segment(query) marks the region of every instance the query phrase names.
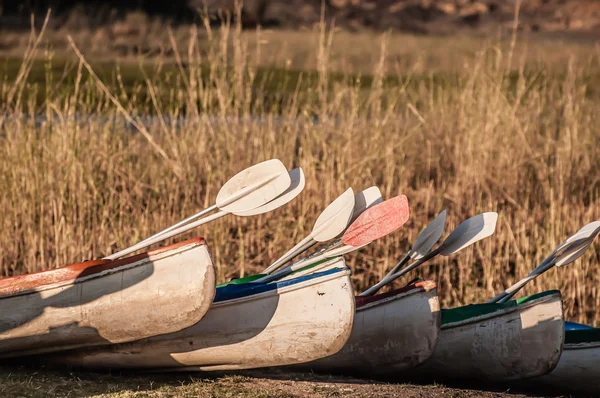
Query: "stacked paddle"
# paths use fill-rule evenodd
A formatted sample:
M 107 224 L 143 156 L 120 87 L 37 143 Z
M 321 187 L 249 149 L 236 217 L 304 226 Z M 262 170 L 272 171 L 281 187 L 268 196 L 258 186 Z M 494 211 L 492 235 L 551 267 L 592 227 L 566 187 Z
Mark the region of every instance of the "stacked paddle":
M 218 193 L 215 204 L 155 234 L 132 246 L 104 258 L 108 260 L 114 260 L 150 246 L 156 243 L 181 234 L 199 226 L 213 221 L 230 214 L 241 216 L 251 216 L 266 213 L 284 205 L 299 195 L 305 187 L 305 178 L 301 167 L 288 172 L 282 162 L 277 159 L 272 159 L 253 166 L 240 172 L 225 183 Z M 217 210 L 220 211 L 210 216 L 202 217 Z

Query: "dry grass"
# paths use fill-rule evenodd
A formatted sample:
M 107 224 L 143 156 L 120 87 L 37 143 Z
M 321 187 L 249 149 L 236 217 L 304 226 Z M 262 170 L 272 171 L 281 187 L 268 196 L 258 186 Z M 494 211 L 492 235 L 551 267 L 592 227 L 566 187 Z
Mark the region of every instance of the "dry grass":
M 48 72 L 45 85 L 33 85 L 27 80 L 34 58 L 45 57 L 51 70 L 52 54 L 32 45 L 23 62 L 22 78 L 0 83 L 0 206 L 3 210 L 0 244 L 0 275 L 12 275 L 55 267 L 112 253 L 212 204 L 219 188 L 234 173 L 259 161 L 277 157 L 290 167 L 302 166 L 308 181 L 301 198 L 271 214 L 250 218 L 227 217 L 193 233 L 207 237 L 220 279 L 257 272 L 307 234 L 320 211 L 349 185 L 357 191 L 376 184 L 387 198 L 404 192 L 410 199 L 412 216 L 404 229 L 348 257 L 357 290 L 376 282 L 403 255 L 424 225 L 442 209 L 448 209 L 448 232 L 469 216 L 485 211 L 500 212 L 496 235 L 454 257 L 437 259 L 418 273 L 438 281 L 443 305 L 452 306 L 484 300 L 526 274 L 559 243 L 584 224 L 600 218 L 600 100 L 589 81 L 598 81 L 598 57 L 593 46 L 570 57 L 530 60 L 517 47 L 482 44 L 474 54 L 447 50 L 464 45 L 439 41 L 456 72 L 441 79 L 427 71 L 427 57 L 409 62 L 389 56 L 394 36 L 361 36 L 355 41 L 365 44 L 359 70 L 365 71 L 364 59 L 372 60 L 368 86 L 357 74 L 334 80 L 333 70 L 349 71 L 356 61 L 351 40 L 337 41 L 323 25 L 318 32 L 304 32 L 302 60 L 254 46 L 236 25 L 203 32 L 201 46 L 194 35 L 186 47 L 177 47 L 183 63 L 159 80 L 140 72 L 145 84 L 126 88 L 117 69 L 105 92 L 86 72 L 83 63 L 75 64 L 75 77 L 68 85 Z M 569 319 L 597 323 L 600 313 L 599 243 L 570 268 L 551 271 L 527 287 L 526 292 L 561 288 Z M 315 65 L 314 79 L 276 82 L 256 73 L 263 61 L 297 69 Z M 139 131 L 122 121 L 125 116 L 140 126 L 139 116 L 152 112 L 157 117 Z M 166 67 L 159 56 L 153 64 L 154 72 Z M 40 112 L 48 121 L 36 123 L 30 118 Z M 42 104 L 32 92 L 46 90 Z M 438 59 L 436 46 L 431 46 L 432 58 Z
M 0 397 L 29 397 L 33 398 L 50 397 L 84 396 L 129 398 L 136 397 L 184 397 L 197 398 L 230 397 L 263 398 L 275 397 L 282 398 L 305 398 L 350 397 L 375 398 L 392 396 L 441 398 L 446 397 L 522 398 L 527 395 L 514 393 L 489 392 L 472 389 L 458 388 L 450 388 L 439 385 L 415 385 L 395 383 L 392 384 L 361 380 L 347 377 L 323 376 L 314 374 L 284 373 L 271 369 L 267 371 L 251 371 L 232 373 L 213 373 L 209 375 L 194 373 L 140 375 L 132 374 L 104 374 L 59 372 L 47 369 L 6 368 L 0 367 Z

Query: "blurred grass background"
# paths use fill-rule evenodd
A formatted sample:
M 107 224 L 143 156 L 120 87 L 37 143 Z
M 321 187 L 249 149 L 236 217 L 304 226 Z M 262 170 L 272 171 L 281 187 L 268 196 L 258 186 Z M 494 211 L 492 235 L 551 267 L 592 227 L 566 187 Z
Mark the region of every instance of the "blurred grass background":
M 443 209 L 448 209 L 447 232 L 469 217 L 484 211 L 497 211 L 500 215 L 495 235 L 453 257 L 439 258 L 396 283 L 401 284 L 418 275 L 436 280 L 444 307 L 483 301 L 527 274 L 558 244 L 585 224 L 600 218 L 600 95 L 600 50 L 594 43 L 498 40 L 458 37 L 454 39 L 388 34 L 338 32 L 324 23 L 303 32 L 242 31 L 240 26 L 226 22 L 216 29 L 207 25 L 181 32 L 162 31 L 166 50 L 146 57 L 133 56 L 117 61 L 93 52 L 93 38 L 73 36 L 73 41 L 83 56 L 92 51 L 89 62 L 96 76 L 91 75 L 70 44 L 61 52 L 46 43 L 43 29 L 30 36 L 19 54 L 5 53 L 0 61 L 0 223 L 0 276 L 7 276 L 47 269 L 109 254 L 134 243 L 212 204 L 221 185 L 241 169 L 270 158 L 279 158 L 290 168 L 302 166 L 308 182 L 300 197 L 274 213 L 248 218 L 227 217 L 184 236 L 206 236 L 221 280 L 258 272 L 309 233 L 319 213 L 350 185 L 356 192 L 377 184 L 386 198 L 406 193 L 411 205 L 412 217 L 403 229 L 347 257 L 358 291 L 376 282 L 403 256 L 424 226 Z M 561 288 L 568 319 L 598 324 L 600 312 L 599 242 L 583 257 L 570 267 L 550 271 L 523 290 L 527 293 Z

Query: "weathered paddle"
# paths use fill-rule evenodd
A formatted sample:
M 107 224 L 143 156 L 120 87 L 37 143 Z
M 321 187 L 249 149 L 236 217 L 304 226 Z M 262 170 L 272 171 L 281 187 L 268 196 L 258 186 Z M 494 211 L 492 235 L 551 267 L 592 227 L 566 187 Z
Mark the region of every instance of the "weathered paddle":
M 310 234 L 263 271 L 264 274 L 270 274 L 282 265 L 299 253 L 302 248 L 332 239 L 339 235 L 347 226 L 352 216 L 354 207 L 354 195 L 352 188 L 348 188 L 345 192 L 333 201 L 319 216 L 316 221 Z
M 355 204 L 352 219 L 350 223 L 352 223 L 367 209 L 383 201 L 383 199 L 380 190 L 375 185 L 362 191 L 355 195 Z M 318 250 L 308 256 L 301 258 L 303 260 L 314 257 L 332 249 L 338 247 L 343 243 L 340 237 L 334 241 L 322 247 Z M 307 250 L 314 245 L 314 242 L 299 249 L 294 255 L 294 257 Z
M 488 303 L 499 303 L 506 302 L 528 283 L 542 274 L 555 266 L 560 267 L 574 262 L 585 253 L 600 232 L 600 221 L 596 221 L 585 226 L 564 242 L 559 245 L 550 255 L 527 276 L 488 301 Z
M 388 273 L 384 278 L 394 274 L 400 270 L 410 259 L 414 260 L 418 260 L 425 256 L 440 238 L 444 231 L 446 219 L 446 210 L 443 210 L 420 234 L 410 250 Z
M 301 260 L 285 268 L 254 281 L 265 283 L 282 278 L 297 270 L 325 259 L 342 255 L 358 249 L 376 240 L 393 232 L 405 224 L 409 217 L 409 206 L 406 196 L 401 195 L 380 203 L 364 211 L 346 231 L 341 239 L 343 246 L 330 250 L 315 256 Z
M 382 280 L 370 288 L 358 295 L 365 296 L 374 295 L 383 287 L 399 277 L 416 268 L 425 262 L 440 254 L 444 256 L 448 256 L 457 252 L 493 234 L 495 230 L 498 214 L 494 212 L 488 212 L 469 218 L 459 225 L 436 249 L 429 252 L 414 263 L 391 275 L 383 278 Z
M 252 216 L 266 213 L 276 209 L 288 203 L 299 195 L 303 190 L 305 186 L 305 177 L 302 168 L 297 168 L 288 172 L 291 180 L 291 184 L 289 188 L 276 198 L 265 204 L 256 208 L 239 212 L 233 212 L 234 215 L 239 216 Z
M 221 217 L 232 212 L 244 212 L 264 205 L 276 198 L 288 189 L 291 184 L 290 175 L 281 161 L 277 159 L 272 159 L 253 166 L 238 173 L 223 185 L 217 196 L 216 204 L 132 246 L 104 258 L 109 260 L 113 260 L 149 246 L 155 243 Z M 220 208 L 220 213 L 192 223 L 193 221 Z

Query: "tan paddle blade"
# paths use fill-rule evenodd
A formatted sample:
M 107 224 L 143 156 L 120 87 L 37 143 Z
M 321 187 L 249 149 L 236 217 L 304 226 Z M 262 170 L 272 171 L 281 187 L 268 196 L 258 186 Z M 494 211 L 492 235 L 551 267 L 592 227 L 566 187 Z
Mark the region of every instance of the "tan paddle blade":
M 291 180 L 291 184 L 289 188 L 279 196 L 266 204 L 256 208 L 241 212 L 234 212 L 233 214 L 240 216 L 252 216 L 266 213 L 283 206 L 291 201 L 299 195 L 303 190 L 305 186 L 305 177 L 302 168 L 297 168 L 290 171 L 289 174 Z
M 406 223 L 410 216 L 408 200 L 404 194 L 382 202 L 370 208 L 361 214 L 343 235 L 342 240 L 343 244 L 358 247 L 367 244 L 396 230 Z
M 276 159 L 272 159 L 253 166 L 240 172 L 233 177 L 222 187 L 217 196 L 216 203 L 219 209 L 230 213 L 246 211 L 264 205 L 277 197 L 287 190 L 291 184 L 291 179 L 286 168 L 280 160 Z

